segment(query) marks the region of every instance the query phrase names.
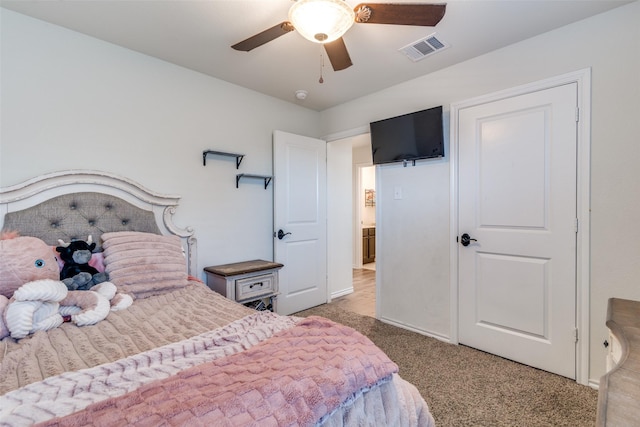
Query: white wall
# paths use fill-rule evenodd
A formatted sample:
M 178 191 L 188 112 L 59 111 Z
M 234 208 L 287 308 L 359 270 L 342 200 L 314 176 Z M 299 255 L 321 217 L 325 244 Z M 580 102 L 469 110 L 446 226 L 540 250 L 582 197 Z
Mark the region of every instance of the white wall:
M 605 322 L 607 299 L 612 296 L 640 300 L 640 229 L 637 225 L 640 209 L 640 192 L 636 190 L 640 177 L 637 161 L 640 156 L 640 40 L 640 3 L 636 2 L 451 67 L 396 86 L 322 112 L 323 135 L 341 134 L 366 127 L 369 122 L 437 105 L 445 105 L 447 120 L 449 104 L 484 94 L 591 67 L 592 71 L 591 211 L 591 330 L 580 335 L 590 339 L 590 381 L 597 382 L 605 369 L 605 350 L 601 344 L 607 337 Z M 419 162 L 417 167 L 385 166 L 378 168 L 378 239 L 382 241 L 376 264 L 381 268 L 382 316 L 426 332 L 446 337 L 450 335 L 449 306 L 449 235 L 449 158 L 439 162 Z M 393 200 L 394 186 L 402 186 L 403 200 Z
M 449 337 L 449 252 L 445 250 L 449 248 L 449 193 L 448 178 L 449 164 L 447 158 L 418 161 L 415 166 L 403 167 L 402 163 L 377 166 L 376 267 L 381 307 L 380 316 L 387 320 L 426 332 L 437 337 Z M 401 193 L 401 199 L 396 199 L 396 190 Z
M 176 225 L 195 227 L 199 244 L 198 265 L 200 269 L 208 265 L 258 258 L 272 259 L 272 186 L 265 190 L 261 181 L 242 181 L 239 190 L 235 188 L 235 162 L 231 159 L 208 157 L 206 168 L 202 163 L 202 150 L 211 149 L 246 154 L 239 172 L 271 175 L 272 171 L 272 131 L 278 129 L 309 136 L 318 136 L 319 113 L 288 103 L 74 32 L 0 8 L 2 31 L 1 71 L 2 119 L 0 154 L 0 185 L 7 186 L 46 172 L 75 168 L 104 170 L 132 178 L 153 191 L 182 195 L 181 206 L 175 216 Z
M 344 183 L 351 184 L 352 174 L 352 149 L 350 140 L 342 141 L 338 140 L 327 144 L 327 188 L 328 192 L 327 205 L 327 232 L 328 236 L 327 271 L 329 291 L 331 299 L 353 292 L 352 280 L 353 276 L 351 262 L 353 247 L 352 201 L 353 197 L 352 186 Z

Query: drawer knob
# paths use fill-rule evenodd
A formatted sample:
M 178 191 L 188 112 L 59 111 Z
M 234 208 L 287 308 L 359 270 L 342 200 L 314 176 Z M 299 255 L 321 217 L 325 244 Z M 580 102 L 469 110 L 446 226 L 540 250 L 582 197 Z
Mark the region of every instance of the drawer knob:
M 263 282 L 257 282 L 252 284 L 248 287 L 251 289 L 255 286 L 259 286 L 261 287 L 263 286 Z

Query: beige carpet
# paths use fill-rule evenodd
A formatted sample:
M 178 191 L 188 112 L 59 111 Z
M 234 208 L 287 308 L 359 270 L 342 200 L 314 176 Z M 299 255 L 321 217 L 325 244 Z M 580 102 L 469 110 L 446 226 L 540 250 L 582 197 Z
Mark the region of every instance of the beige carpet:
M 453 345 L 380 322 L 374 318 L 349 312 L 329 303 L 295 314 L 299 316 L 319 315 L 352 327 L 367 336 L 382 349 L 399 365 L 401 376 L 416 386 L 426 400 L 439 427 L 450 426 L 569 426 L 574 427 L 595 425 L 597 397 L 597 391 L 569 379 L 542 371 L 467 347 Z

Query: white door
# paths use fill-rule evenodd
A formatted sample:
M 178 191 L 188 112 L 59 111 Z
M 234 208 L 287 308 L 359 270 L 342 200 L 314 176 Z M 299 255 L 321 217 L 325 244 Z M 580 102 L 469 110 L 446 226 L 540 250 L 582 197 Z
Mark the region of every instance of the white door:
M 279 272 L 279 292 L 277 307 L 278 313 L 286 315 L 328 302 L 327 274 L 326 177 L 326 145 L 325 141 L 275 130 L 273 139 L 274 157 L 274 260 L 285 265 Z
M 576 198 L 577 84 L 573 83 L 462 109 L 459 113 L 459 222 L 458 226 L 459 294 L 459 343 L 571 378 L 576 376 L 576 239 L 577 225 Z M 463 246 L 461 236 L 469 234 L 470 244 Z

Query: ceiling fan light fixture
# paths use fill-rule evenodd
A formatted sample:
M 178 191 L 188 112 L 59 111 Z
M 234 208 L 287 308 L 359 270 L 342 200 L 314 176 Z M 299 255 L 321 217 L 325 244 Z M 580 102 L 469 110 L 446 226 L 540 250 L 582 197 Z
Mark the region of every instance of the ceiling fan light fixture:
M 307 39 L 317 43 L 329 43 L 339 38 L 353 25 L 355 17 L 355 13 L 349 5 L 343 0 L 297 0 L 292 6 L 289 11 L 289 18 L 297 32 Z

